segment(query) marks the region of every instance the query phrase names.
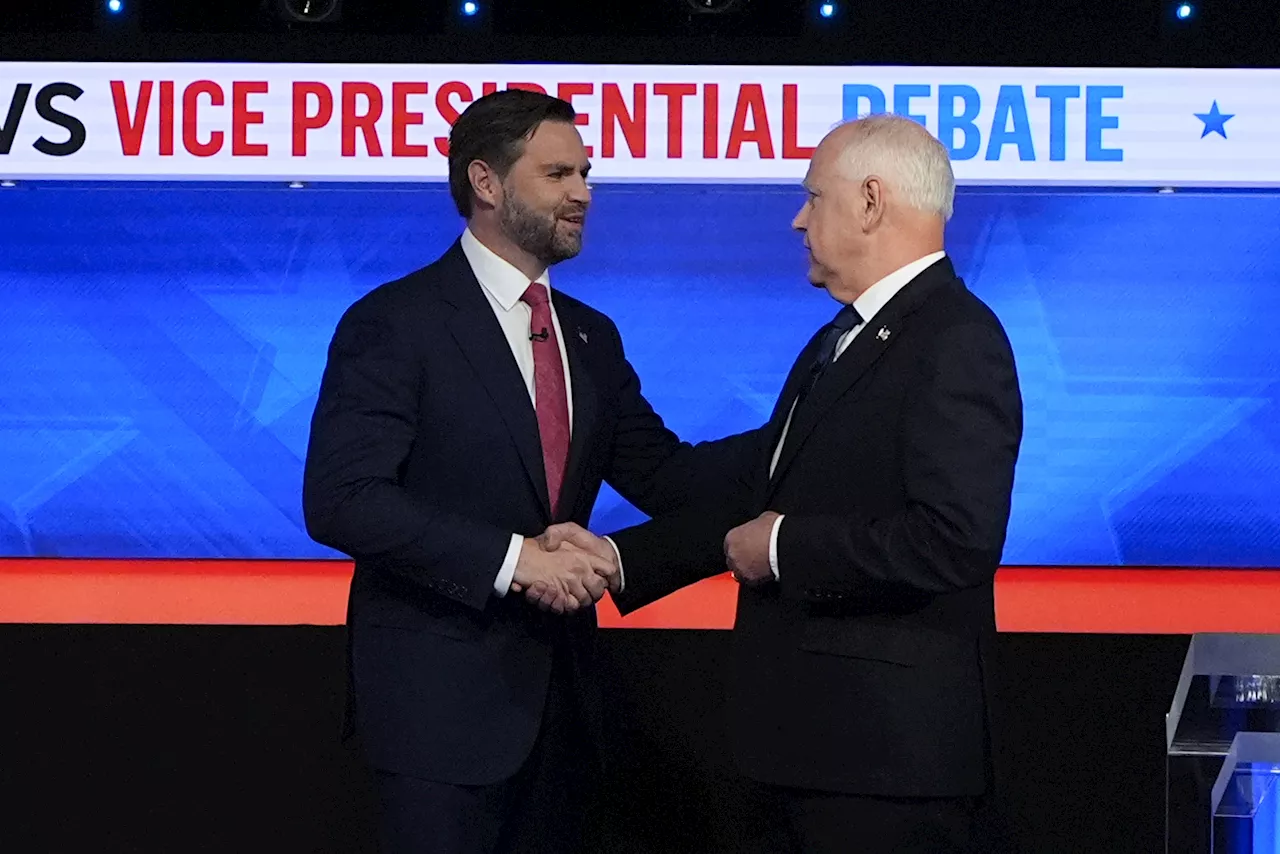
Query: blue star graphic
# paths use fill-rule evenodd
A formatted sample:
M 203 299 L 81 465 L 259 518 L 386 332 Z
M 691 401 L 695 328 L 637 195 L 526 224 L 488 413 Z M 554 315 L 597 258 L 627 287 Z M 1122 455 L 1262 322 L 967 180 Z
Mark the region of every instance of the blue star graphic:
M 1201 136 L 1202 139 L 1212 132 L 1217 133 L 1226 139 L 1225 122 L 1233 118 L 1235 114 L 1225 114 L 1221 112 L 1215 99 L 1209 112 L 1202 114 L 1195 114 L 1197 118 L 1204 123 L 1204 129 Z

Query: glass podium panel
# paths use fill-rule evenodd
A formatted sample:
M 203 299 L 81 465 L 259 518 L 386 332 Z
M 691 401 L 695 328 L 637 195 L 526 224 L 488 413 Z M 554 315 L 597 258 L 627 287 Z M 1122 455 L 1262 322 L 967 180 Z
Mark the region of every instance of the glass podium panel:
M 1279 851 L 1280 807 L 1276 802 L 1280 795 L 1280 734 L 1242 732 L 1237 735 L 1225 759 L 1212 792 L 1213 818 L 1211 854 L 1274 854 Z
M 1214 848 L 1214 788 L 1239 733 L 1280 734 L 1280 635 L 1196 634 L 1192 638 L 1166 722 L 1166 854 L 1220 854 L 1237 849 Z M 1240 791 L 1223 784 L 1228 805 L 1241 802 Z M 1258 778 L 1259 788 L 1268 780 L 1265 774 Z M 1243 786 L 1246 775 L 1242 771 L 1237 783 Z M 1240 852 L 1252 852 L 1253 848 L 1240 848 Z

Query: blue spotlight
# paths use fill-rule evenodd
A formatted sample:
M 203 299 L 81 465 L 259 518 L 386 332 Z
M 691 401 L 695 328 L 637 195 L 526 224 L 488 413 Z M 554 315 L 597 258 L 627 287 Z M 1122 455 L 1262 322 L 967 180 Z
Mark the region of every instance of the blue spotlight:
M 118 14 L 122 12 L 124 7 L 123 0 L 107 0 L 106 7 L 111 14 Z
M 469 17 L 474 16 L 478 13 L 479 9 L 478 3 L 471 0 L 468 0 L 462 4 L 461 10 L 464 15 Z
M 833 3 L 822 3 L 819 8 L 819 13 L 821 17 L 829 19 L 833 17 L 836 11 L 836 5 Z
M 1175 14 L 1179 20 L 1188 20 L 1194 15 L 1195 11 L 1194 6 L 1188 3 L 1181 3 L 1176 7 Z

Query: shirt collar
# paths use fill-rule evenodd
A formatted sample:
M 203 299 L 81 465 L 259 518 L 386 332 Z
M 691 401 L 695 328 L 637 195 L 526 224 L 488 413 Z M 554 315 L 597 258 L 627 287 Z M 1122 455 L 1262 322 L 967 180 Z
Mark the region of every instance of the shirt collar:
M 874 315 L 880 311 L 895 295 L 927 268 L 945 257 L 945 252 L 935 252 L 908 264 L 889 274 L 868 289 L 854 301 L 853 305 L 865 324 L 869 323 Z
M 504 311 L 510 311 L 521 299 L 531 282 L 516 268 L 480 242 L 467 227 L 461 237 L 461 247 L 480 285 Z M 549 271 L 544 271 L 535 281 L 550 289 Z

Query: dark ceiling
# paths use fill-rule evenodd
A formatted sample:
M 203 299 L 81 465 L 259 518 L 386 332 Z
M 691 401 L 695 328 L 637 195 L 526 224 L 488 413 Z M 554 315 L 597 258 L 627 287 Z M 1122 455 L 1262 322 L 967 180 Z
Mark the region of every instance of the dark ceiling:
M 478 0 L 474 18 L 462 14 L 462 0 L 343 0 L 337 21 L 286 25 L 272 7 L 305 0 L 164 0 L 123 0 L 120 15 L 106 12 L 107 0 L 4 0 L 0 20 L 0 59 L 283 59 L 313 61 L 593 61 L 598 62 L 973 65 L 1164 66 L 1271 67 L 1280 65 L 1280 5 L 1273 0 L 1205 0 L 1188 4 L 1194 13 L 1180 21 L 1176 2 L 1152 0 L 835 0 L 830 19 L 820 15 L 821 0 L 736 0 L 723 14 L 697 14 L 687 0 Z

